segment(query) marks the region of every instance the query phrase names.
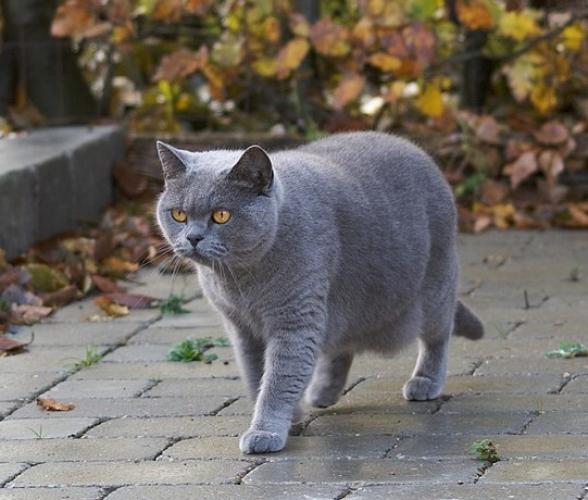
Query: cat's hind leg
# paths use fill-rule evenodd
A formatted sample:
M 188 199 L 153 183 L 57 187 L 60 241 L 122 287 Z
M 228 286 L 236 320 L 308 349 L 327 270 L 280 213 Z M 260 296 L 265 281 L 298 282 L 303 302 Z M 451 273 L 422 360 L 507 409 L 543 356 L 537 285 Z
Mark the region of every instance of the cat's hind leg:
M 352 363 L 353 358 L 353 354 L 349 353 L 345 353 L 335 356 L 330 356 L 326 354 L 321 354 L 319 358 L 309 387 L 305 396 L 308 403 L 314 407 L 325 408 L 335 404 L 339 399 L 344 389 L 348 373 Z
M 435 399 L 441 394 L 445 381 L 447 369 L 449 340 L 454 326 L 454 307 L 449 306 L 442 308 L 443 312 L 441 316 L 437 316 L 433 322 L 425 321 L 423 332 L 418 339 L 418 356 L 415 368 L 411 377 L 403 387 L 403 395 L 405 399 L 418 401 Z

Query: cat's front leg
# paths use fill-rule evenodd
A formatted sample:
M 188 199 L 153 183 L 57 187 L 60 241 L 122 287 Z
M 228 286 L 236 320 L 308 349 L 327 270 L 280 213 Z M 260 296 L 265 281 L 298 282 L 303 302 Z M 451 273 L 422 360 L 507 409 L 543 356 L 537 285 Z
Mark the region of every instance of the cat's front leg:
M 258 395 L 264 368 L 264 358 L 265 346 L 263 341 L 254 336 L 248 328 L 240 328 L 232 324 L 225 324 L 225 327 L 229 334 L 241 375 L 252 401 L 256 401 Z
M 250 428 L 241 436 L 240 443 L 241 452 L 249 454 L 279 451 L 285 446 L 293 415 L 311 378 L 321 341 L 322 331 L 315 326 L 292 330 L 287 328 L 274 330 L 267 343 L 265 354 L 265 369 Z

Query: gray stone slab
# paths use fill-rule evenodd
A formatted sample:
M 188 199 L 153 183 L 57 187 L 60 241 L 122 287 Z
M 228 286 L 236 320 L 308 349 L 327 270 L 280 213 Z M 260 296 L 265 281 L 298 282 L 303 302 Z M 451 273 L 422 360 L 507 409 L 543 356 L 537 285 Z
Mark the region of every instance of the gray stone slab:
M 106 497 L 107 500 L 192 500 L 200 498 L 210 500 L 224 500 L 228 499 L 249 500 L 299 500 L 303 499 L 322 500 L 331 500 L 339 497 L 345 489 L 336 486 L 276 485 L 267 486 L 247 485 L 218 485 L 214 486 L 198 485 L 187 486 L 183 485 L 173 486 L 131 486 L 118 489 Z
M 104 361 L 111 362 L 125 363 L 148 362 L 159 362 L 168 360 L 168 353 L 173 348 L 173 344 L 168 345 L 146 344 L 137 344 L 135 345 L 127 345 L 119 348 L 104 357 Z M 219 359 L 215 361 L 215 364 L 221 364 L 223 361 L 232 359 L 233 355 L 231 348 L 225 347 L 217 347 L 208 351 L 208 352 L 217 354 Z
M 66 374 L 74 368 L 75 363 L 85 357 L 87 348 L 82 346 L 76 347 L 44 347 L 32 345 L 24 351 L 16 355 L 2 358 L 1 363 L 1 368 L 3 373 L 18 373 L 24 376 L 37 373 L 40 371 Z M 97 353 L 104 353 L 108 347 L 104 346 L 96 346 L 95 349 Z
M 115 380 L 67 380 L 58 384 L 45 393 L 43 393 L 41 397 L 61 400 L 65 399 L 112 398 L 130 398 L 138 396 L 154 383 L 154 381 L 142 379 L 119 379 Z
M 98 422 L 97 418 L 79 418 L 66 417 L 62 418 L 53 418 L 7 419 L 0 422 L 0 439 L 40 439 L 63 438 L 80 435 L 84 430 Z
M 526 431 L 529 434 L 588 434 L 588 414 L 585 406 L 583 411 L 575 412 L 566 411 L 564 412 L 545 412 L 536 417 L 531 423 Z
M 110 418 L 127 416 L 134 417 L 181 416 L 188 416 L 207 415 L 222 407 L 228 399 L 221 396 L 203 396 L 205 397 L 191 399 L 185 398 L 92 398 L 86 399 L 68 398 L 67 402 L 74 404 L 75 408 L 67 413 L 68 417 L 91 417 Z M 24 406 L 12 414 L 9 418 L 37 418 L 43 413 L 46 420 L 64 419 L 64 412 L 43 412 L 34 402 Z
M 201 461 L 179 462 L 152 461 L 135 463 L 129 462 L 56 463 L 47 463 L 34 466 L 30 468 L 9 484 L 17 487 L 36 486 L 111 486 L 134 485 L 169 484 L 231 483 L 236 481 L 239 475 L 251 468 L 251 463 L 225 460 L 223 461 Z
M 0 441 L 0 462 L 24 462 L 28 463 L 57 462 L 115 461 L 151 460 L 168 445 L 169 440 L 164 438 L 152 438 L 132 439 L 128 438 L 106 439 L 35 439 Z
M 102 500 L 104 493 L 100 488 L 87 488 L 83 487 L 75 488 L 69 488 L 8 488 L 0 489 L 0 500 Z
M 128 315 L 116 318 L 108 317 L 99 307 L 95 305 L 92 299 L 82 301 L 73 303 L 63 308 L 58 309 L 54 314 L 47 319 L 46 323 L 69 323 L 80 324 L 93 323 L 101 325 L 106 330 L 110 330 L 118 328 L 126 323 L 134 323 L 146 325 L 160 317 L 160 313 L 159 309 L 130 310 Z M 95 318 L 100 318 L 100 321 L 93 322 Z
M 578 376 L 573 379 L 570 383 L 565 386 L 562 392 L 565 394 L 588 394 L 588 374 L 584 375 Z M 588 361 L 586 361 L 584 365 L 584 371 L 588 366 Z M 579 358 L 582 359 L 588 359 L 588 358 Z
M 19 403 L 20 402 L 14 401 L 7 401 L 3 402 L 0 402 L 0 417 L 3 417 L 13 411 Z
M 113 126 L 90 127 L 62 127 L 33 131 L 21 137 L 1 142 L 0 155 L 3 159 L 0 169 L 0 213 L 10 213 L 12 217 L 4 217 L 0 224 L 0 247 L 4 248 L 10 258 L 24 251 L 34 242 L 74 228 L 79 224 L 94 220 L 111 201 L 113 191 L 111 174 L 114 161 L 121 159 L 124 153 L 124 141 L 122 131 Z
M 244 385 L 240 380 L 219 378 L 209 378 L 205 379 L 199 378 L 194 379 L 165 379 L 161 381 L 154 387 L 147 391 L 143 397 L 184 397 L 189 398 L 214 395 L 221 396 L 235 397 L 244 396 L 246 392 Z
M 219 316 L 211 310 L 204 312 L 196 312 L 172 316 L 165 316 L 153 326 L 160 328 L 177 328 L 188 329 L 206 327 L 214 327 L 221 328 L 221 320 Z
M 493 393 L 488 395 L 482 394 L 466 394 L 457 396 L 444 403 L 441 408 L 440 412 L 449 414 L 498 412 L 519 411 L 565 411 L 580 412 L 588 408 L 588 395 L 542 394 L 534 394 L 530 395 Z
M 554 461 L 536 460 L 525 460 L 523 461 L 515 460 L 507 462 L 499 462 L 493 465 L 480 480 L 480 484 L 497 483 L 524 482 L 530 483 L 535 482 L 570 482 L 575 481 L 581 484 L 585 484 L 588 477 L 588 460 L 572 459 Z
M 72 379 L 114 379 L 121 378 L 128 379 L 137 378 L 142 379 L 193 378 L 224 377 L 235 378 L 239 376 L 239 370 L 233 359 L 217 360 L 209 364 L 198 362 L 183 363 L 179 362 L 168 362 L 104 363 L 81 370 L 73 375 Z
M 161 344 L 170 346 L 183 341 L 189 338 L 198 339 L 209 337 L 215 338 L 220 337 L 226 338 L 226 334 L 221 327 L 178 328 L 173 328 L 165 327 L 161 328 L 156 326 L 156 324 L 141 332 L 136 335 L 130 340 L 129 344 Z
M 263 464 L 255 469 L 243 478 L 244 484 L 294 484 L 298 483 L 321 484 L 352 484 L 359 485 L 367 483 L 422 483 L 433 484 L 446 482 L 471 481 L 478 469 L 479 465 L 471 461 L 461 463 L 447 462 L 402 462 L 386 459 L 359 460 L 351 459 L 325 459 L 321 461 L 272 462 Z
M 561 375 L 566 374 L 582 373 L 588 371 L 588 358 L 562 359 L 533 358 L 529 359 L 514 356 L 511 358 L 493 359 L 485 361 L 480 367 L 476 369 L 475 375 L 489 375 L 518 374 L 523 375 L 544 374 L 548 373 Z
M 178 417 L 122 418 L 114 419 L 104 422 L 88 431 L 87 436 L 92 438 L 147 437 L 178 438 L 188 438 L 198 436 L 228 436 L 235 437 L 247 430 L 250 423 L 250 418 L 243 416 L 191 416 L 187 417 Z
M 370 486 L 359 488 L 346 498 L 353 500 L 391 499 L 396 500 L 438 500 L 442 499 L 461 500 L 497 500 L 514 499 L 519 500 L 558 499 L 572 499 L 578 497 L 580 493 L 579 485 L 569 484 L 529 484 L 485 485 L 478 483 L 476 484 L 439 484 L 432 488 L 428 486 L 418 485 Z
M 304 435 L 378 435 L 421 434 L 432 435 L 459 434 L 478 435 L 491 434 L 514 433 L 520 432 L 527 419 L 527 413 L 516 413 L 496 412 L 492 414 L 470 414 L 450 415 L 438 413 L 434 415 L 416 414 L 355 414 L 329 415 L 321 416 L 311 422 L 304 431 Z
M 551 459 L 574 458 L 588 458 L 588 435 L 582 436 L 554 435 L 549 436 L 539 435 L 511 435 L 455 436 L 436 436 L 434 439 L 426 435 L 420 435 L 402 440 L 391 452 L 390 456 L 399 460 L 438 460 L 475 458 L 470 452 L 471 445 L 482 438 L 491 440 L 497 447 L 499 456 L 503 460 L 522 458 L 534 459 L 543 458 Z
M 3 373 L 0 376 L 0 400 L 6 401 L 31 398 L 34 395 L 39 393 L 49 386 L 53 384 L 61 378 L 61 375 L 50 372 L 39 372 L 30 374 L 14 373 Z
M 27 464 L 21 463 L 0 463 L 0 485 L 1 485 L 8 481 L 18 474 L 26 469 Z
M 44 323 L 20 329 L 15 339 L 25 341 L 34 336 L 34 346 L 46 346 L 53 347 L 62 346 L 115 345 L 123 342 L 140 327 L 141 323 L 135 322 L 116 323 L 112 322 L 83 322 L 79 323 Z
M 255 458 L 263 458 L 270 461 L 291 460 L 317 460 L 337 458 L 364 458 L 383 458 L 386 454 L 397 442 L 399 438 L 379 436 L 363 436 L 359 437 L 349 436 L 342 440 L 339 436 L 319 436 L 315 437 L 297 436 L 290 436 L 285 449 L 280 452 L 256 456 Z M 243 459 L 244 456 L 239 449 L 238 439 L 234 437 L 200 437 L 180 441 L 164 452 L 164 456 L 177 460 L 202 459 Z
M 196 274 L 183 273 L 165 274 L 160 273 L 156 267 L 145 267 L 138 272 L 129 288 L 129 292 L 149 295 L 163 300 L 173 294 L 187 300 L 191 300 L 198 296 L 201 297 L 202 295 Z

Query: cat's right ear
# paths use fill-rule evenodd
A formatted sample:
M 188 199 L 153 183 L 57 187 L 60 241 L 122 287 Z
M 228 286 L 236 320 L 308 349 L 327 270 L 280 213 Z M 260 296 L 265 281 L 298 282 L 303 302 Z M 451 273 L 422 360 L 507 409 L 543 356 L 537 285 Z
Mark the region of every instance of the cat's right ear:
M 173 147 L 161 141 L 157 141 L 156 145 L 159 158 L 162 165 L 164 180 L 167 181 L 182 175 L 186 173 L 187 167 L 186 165 L 188 160 L 186 151 L 183 151 Z

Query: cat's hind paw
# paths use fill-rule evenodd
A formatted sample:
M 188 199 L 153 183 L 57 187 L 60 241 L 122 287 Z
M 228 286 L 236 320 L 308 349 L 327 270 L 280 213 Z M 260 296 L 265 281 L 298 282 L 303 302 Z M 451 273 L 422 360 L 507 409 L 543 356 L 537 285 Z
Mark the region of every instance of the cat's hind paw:
M 442 385 L 427 377 L 415 376 L 406 383 L 403 388 L 403 395 L 406 400 L 413 401 L 422 401 L 436 399 L 441 393 L 442 389 Z
M 239 445 L 242 453 L 249 454 L 253 454 L 275 452 L 282 450 L 285 446 L 287 437 L 274 432 L 252 429 L 250 429 L 241 436 Z

